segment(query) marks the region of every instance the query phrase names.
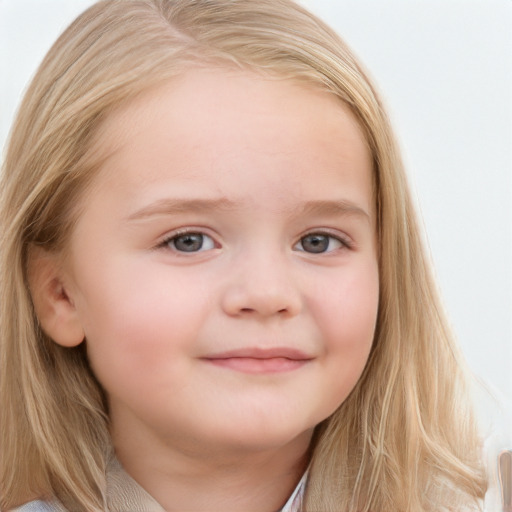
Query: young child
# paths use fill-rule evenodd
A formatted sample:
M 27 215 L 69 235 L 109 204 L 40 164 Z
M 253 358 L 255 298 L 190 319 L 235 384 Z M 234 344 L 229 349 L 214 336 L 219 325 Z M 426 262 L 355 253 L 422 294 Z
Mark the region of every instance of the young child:
M 290 0 L 105 0 L 90 8 L 68 28 L 47 55 L 27 92 L 12 132 L 1 181 L 1 487 L 1 510 L 43 511 L 203 511 L 372 512 L 480 510 L 486 486 L 478 438 L 466 389 L 464 365 L 451 338 L 435 290 L 392 131 L 375 90 L 346 46 L 328 27 Z

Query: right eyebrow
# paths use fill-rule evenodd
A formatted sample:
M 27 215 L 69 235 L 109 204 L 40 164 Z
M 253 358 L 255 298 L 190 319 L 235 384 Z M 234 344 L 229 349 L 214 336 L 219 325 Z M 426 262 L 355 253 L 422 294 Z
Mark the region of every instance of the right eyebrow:
M 158 200 L 145 206 L 126 217 L 128 221 L 137 220 L 141 220 L 153 216 L 174 214 L 188 212 L 209 213 L 215 211 L 231 211 L 236 209 L 236 203 L 225 198 L 213 199 L 179 199 L 167 198 Z

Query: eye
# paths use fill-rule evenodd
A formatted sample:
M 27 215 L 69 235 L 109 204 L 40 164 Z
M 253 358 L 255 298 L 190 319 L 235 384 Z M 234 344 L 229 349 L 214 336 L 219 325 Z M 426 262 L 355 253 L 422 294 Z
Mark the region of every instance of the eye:
M 301 238 L 298 243 L 294 247 L 294 249 L 299 251 L 316 254 L 330 252 L 345 247 L 349 247 L 348 243 L 334 236 L 323 233 L 311 233 Z
M 203 233 L 193 232 L 188 232 L 175 235 L 170 238 L 166 239 L 162 245 L 179 252 L 189 253 L 206 251 L 215 248 L 215 242 L 211 237 Z

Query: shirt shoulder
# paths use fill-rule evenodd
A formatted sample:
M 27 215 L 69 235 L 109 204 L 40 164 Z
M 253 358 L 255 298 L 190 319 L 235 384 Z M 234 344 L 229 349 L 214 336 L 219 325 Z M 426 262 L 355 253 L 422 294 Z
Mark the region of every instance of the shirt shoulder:
M 512 446 L 512 418 L 511 414 L 512 408 L 510 400 L 489 384 L 475 379 L 472 384 L 471 390 L 477 415 L 478 425 L 482 442 L 483 454 L 483 461 L 486 467 L 488 482 L 488 488 L 484 502 L 484 512 L 494 512 L 502 509 L 502 497 L 509 494 L 511 483 L 508 478 L 503 479 L 500 473 L 500 461 L 504 453 L 509 460 L 510 458 Z
M 21 506 L 11 510 L 11 512 L 68 512 L 61 504 L 55 501 L 51 501 L 51 502 L 39 500 L 35 500 L 27 503 Z

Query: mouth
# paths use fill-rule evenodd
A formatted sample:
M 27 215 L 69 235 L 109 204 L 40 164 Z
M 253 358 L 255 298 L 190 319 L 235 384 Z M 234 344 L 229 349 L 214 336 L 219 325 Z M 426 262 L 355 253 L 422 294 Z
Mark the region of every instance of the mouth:
M 303 367 L 313 360 L 313 357 L 303 352 L 296 349 L 286 347 L 268 348 L 267 349 L 257 348 L 250 348 L 223 352 L 202 358 L 207 362 L 216 366 L 244 373 L 255 374 L 260 374 L 281 373 L 293 371 Z

